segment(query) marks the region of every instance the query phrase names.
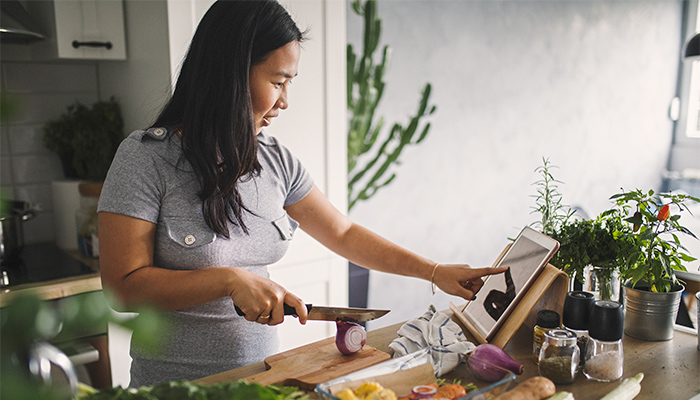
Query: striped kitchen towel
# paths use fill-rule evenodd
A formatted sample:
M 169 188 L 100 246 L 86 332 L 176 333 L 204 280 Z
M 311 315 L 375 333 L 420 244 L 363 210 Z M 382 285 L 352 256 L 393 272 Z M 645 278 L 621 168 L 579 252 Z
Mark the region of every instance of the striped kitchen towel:
M 437 378 L 450 371 L 463 361 L 467 354 L 477 346 L 467 340 L 460 327 L 445 314 L 436 311 L 434 305 L 430 305 L 429 310 L 419 317 L 408 321 L 398 330 L 398 338 L 393 340 L 389 346 L 394 352 L 393 357 L 398 357 L 426 348 L 430 348 L 432 363 Z

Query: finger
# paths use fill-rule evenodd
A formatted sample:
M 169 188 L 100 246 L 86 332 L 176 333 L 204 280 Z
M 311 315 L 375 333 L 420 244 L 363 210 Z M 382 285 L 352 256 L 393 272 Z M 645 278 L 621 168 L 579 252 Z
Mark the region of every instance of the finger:
M 260 312 L 261 311 L 256 311 L 241 309 L 244 313 L 243 317 L 247 320 L 255 323 L 260 315 L 265 315 Z
M 256 318 L 255 322 L 265 325 L 268 325 L 271 317 L 270 315 L 260 315 Z
M 278 303 L 272 310 L 270 314 L 270 317 L 268 323 L 270 325 L 277 325 L 283 322 L 284 320 L 284 304 L 282 303 Z
M 453 293 L 467 300 L 474 300 L 476 297 L 476 293 L 474 290 L 467 288 L 464 287 L 464 285 L 461 285 L 456 288 L 457 293 Z
M 507 271 L 510 267 L 509 266 L 506 266 L 502 267 L 494 267 L 478 268 L 474 268 L 473 271 L 476 272 L 476 276 L 482 277 L 485 276 L 503 273 L 503 272 Z
M 479 278 L 476 278 L 476 279 L 464 281 L 465 282 L 459 282 L 462 287 L 475 293 L 479 291 L 483 285 L 484 281 Z
M 300 323 L 303 325 L 305 325 L 308 319 L 308 312 L 305 303 L 298 297 L 291 293 L 286 294 L 284 302 L 295 309 Z

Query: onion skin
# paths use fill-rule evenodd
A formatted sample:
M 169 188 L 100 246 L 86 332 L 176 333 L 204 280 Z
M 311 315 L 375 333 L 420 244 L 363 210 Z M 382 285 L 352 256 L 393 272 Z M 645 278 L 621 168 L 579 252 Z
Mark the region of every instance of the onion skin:
M 365 345 L 367 337 L 367 333 L 363 326 L 353 322 L 338 320 L 336 323 L 337 327 L 337 331 L 335 340 L 338 350 L 345 355 L 351 355 L 360 351 Z
M 520 375 L 523 371 L 523 365 L 514 360 L 503 350 L 497 346 L 490 344 L 480 344 L 472 353 L 468 362 L 470 368 L 476 377 L 483 380 L 491 382 L 496 381 L 502 378 L 506 375 L 506 371 L 493 367 L 496 366 L 511 371 L 516 374 Z

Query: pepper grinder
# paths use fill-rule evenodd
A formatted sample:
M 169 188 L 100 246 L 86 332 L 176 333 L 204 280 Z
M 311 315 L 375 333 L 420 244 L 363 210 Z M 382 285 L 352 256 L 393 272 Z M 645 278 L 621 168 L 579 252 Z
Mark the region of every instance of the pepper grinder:
M 624 330 L 624 314 L 622 305 L 617 301 L 599 300 L 594 302 L 589 315 L 589 340 L 586 351 L 585 362 L 583 371 L 587 378 L 604 382 L 610 382 L 621 378 L 623 373 L 623 359 L 622 337 Z
M 588 326 L 589 315 L 592 306 L 595 300 L 593 293 L 582 291 L 571 291 L 566 294 L 563 309 L 562 319 L 564 328 L 576 334 L 577 338 L 577 344 L 579 348 L 581 356 L 579 366 L 579 368 L 583 368 L 587 344 L 589 339 Z

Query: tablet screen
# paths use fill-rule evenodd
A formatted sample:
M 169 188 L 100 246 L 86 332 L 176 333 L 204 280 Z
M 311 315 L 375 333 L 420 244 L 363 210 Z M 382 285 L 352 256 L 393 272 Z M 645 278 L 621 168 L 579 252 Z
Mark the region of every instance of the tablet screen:
M 520 294 L 524 288 L 528 287 L 531 281 L 556 251 L 557 242 L 539 233 L 533 234 L 531 228 L 526 228 L 518 237 L 500 262 L 499 266 L 510 266 L 509 270 L 502 274 L 494 275 L 489 277 L 479 292 L 476 300 L 469 303 L 464 311 L 466 315 L 474 324 L 484 337 L 488 335 Z

